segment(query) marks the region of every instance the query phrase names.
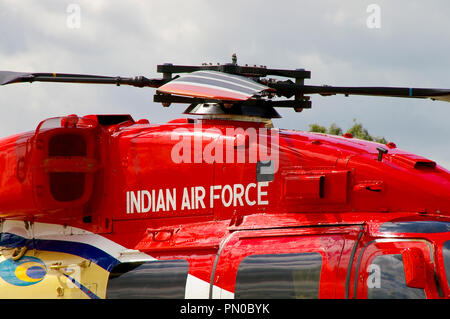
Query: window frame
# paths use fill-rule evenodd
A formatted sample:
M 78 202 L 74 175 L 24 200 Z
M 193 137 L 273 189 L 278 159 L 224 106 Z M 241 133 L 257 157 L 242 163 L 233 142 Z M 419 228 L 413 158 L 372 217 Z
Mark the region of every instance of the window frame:
M 319 288 L 319 298 L 345 298 L 349 264 L 352 260 L 349 253 L 354 248 L 362 229 L 361 225 L 350 225 L 312 226 L 293 228 L 249 229 L 232 232 L 219 250 L 211 279 L 211 299 L 229 299 L 234 298 L 237 271 L 242 260 L 246 257 L 251 255 L 266 254 L 303 253 L 318 253 L 322 255 L 322 264 Z
M 403 250 L 414 247 L 421 249 L 424 254 L 426 264 L 429 272 L 434 271 L 434 276 L 428 273 L 427 278 L 427 282 L 424 290 L 425 294 L 425 298 L 436 298 L 439 296 L 435 280 L 436 272 L 436 262 L 434 256 L 434 248 L 433 244 L 424 239 L 401 239 L 397 238 L 393 239 L 384 238 L 380 239 L 376 239 L 369 242 L 362 248 L 358 256 L 356 269 L 357 273 L 356 279 L 354 282 L 354 291 L 357 291 L 353 298 L 364 299 L 368 299 L 368 289 L 367 282 L 369 275 L 368 268 L 376 257 L 384 255 L 396 255 L 401 254 Z M 430 267 L 434 268 L 431 270 Z
M 450 239 L 445 241 L 444 241 L 441 246 L 442 252 L 443 268 L 446 281 L 445 279 L 445 281 L 447 285 L 448 288 L 450 288 Z M 447 244 L 447 242 L 449 247 L 445 247 L 446 243 Z M 446 254 L 445 252 L 447 249 L 448 253 Z

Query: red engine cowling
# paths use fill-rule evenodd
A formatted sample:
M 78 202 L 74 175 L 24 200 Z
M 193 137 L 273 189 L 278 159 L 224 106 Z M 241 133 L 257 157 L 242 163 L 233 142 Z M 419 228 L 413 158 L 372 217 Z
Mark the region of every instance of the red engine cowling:
M 48 119 L 40 123 L 35 132 L 22 134 L 0 140 L 0 218 L 31 218 L 56 214 L 70 208 L 70 213 L 77 215 L 81 214 L 80 208 L 91 199 L 98 170 L 101 166 L 101 151 L 105 135 L 102 127 L 97 121 L 87 118 L 80 118 L 75 115 Z

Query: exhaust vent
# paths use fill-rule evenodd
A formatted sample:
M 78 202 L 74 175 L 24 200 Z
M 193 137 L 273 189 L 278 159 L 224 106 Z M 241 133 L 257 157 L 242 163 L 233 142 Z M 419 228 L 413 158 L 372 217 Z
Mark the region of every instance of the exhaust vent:
M 392 161 L 403 166 L 420 170 L 433 169 L 436 167 L 436 162 L 414 154 L 409 154 L 405 153 L 407 154 L 395 154 L 391 155 Z
M 420 169 L 429 168 L 434 169 L 436 167 L 436 163 L 433 161 L 418 161 L 414 164 L 414 168 L 416 169 Z
M 48 150 L 49 160 L 47 160 L 49 167 L 53 167 L 53 172 L 49 172 L 49 181 L 50 191 L 54 199 L 61 202 L 73 201 L 79 199 L 83 196 L 85 188 L 85 180 L 86 176 L 85 172 L 73 172 L 74 168 L 71 162 L 78 163 L 80 158 L 81 157 L 87 157 L 87 147 L 85 139 L 83 136 L 76 134 L 58 134 L 53 136 L 49 139 Z M 64 165 L 56 165 L 60 160 Z M 71 158 L 64 161 L 62 158 Z
M 49 157 L 64 156 L 86 156 L 87 152 L 86 142 L 82 136 L 75 134 L 59 134 L 51 137 L 49 141 L 49 147 L 48 149 L 49 153 Z

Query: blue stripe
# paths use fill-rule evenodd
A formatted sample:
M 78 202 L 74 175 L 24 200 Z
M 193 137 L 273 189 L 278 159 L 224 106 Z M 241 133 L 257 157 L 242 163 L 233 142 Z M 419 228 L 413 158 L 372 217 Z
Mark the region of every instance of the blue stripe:
M 412 88 L 409 88 L 409 95 L 411 98 L 412 94 Z
M 34 249 L 34 245 L 33 241 L 17 235 L 9 233 L 1 233 L 0 236 L 0 242 L 1 246 L 8 248 L 13 248 L 26 246 L 30 249 Z
M 1 233 L 0 246 L 11 248 L 26 246 L 29 250 L 34 249 L 55 252 L 67 253 L 78 256 L 93 262 L 108 271 L 110 271 L 119 261 L 115 258 L 102 250 L 94 246 L 85 243 L 55 240 L 27 239 L 21 236 L 9 233 Z
M 75 285 L 81 290 L 88 296 L 92 299 L 100 299 L 100 297 L 99 297 L 83 285 L 77 281 L 72 277 L 68 276 L 68 275 L 63 273 L 64 276 L 66 277 Z

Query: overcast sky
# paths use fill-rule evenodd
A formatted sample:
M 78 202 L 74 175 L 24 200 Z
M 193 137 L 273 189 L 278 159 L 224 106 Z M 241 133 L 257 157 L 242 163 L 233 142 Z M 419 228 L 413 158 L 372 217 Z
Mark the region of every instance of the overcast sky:
M 0 0 L 0 70 L 32 72 L 86 73 L 108 75 L 159 77 L 155 65 L 167 62 L 177 64 L 230 63 L 232 53 L 237 53 L 239 64 L 265 65 L 274 68 L 304 68 L 312 71 L 312 78 L 306 83 L 316 85 L 393 86 L 450 88 L 450 2 L 443 0 L 409 0 L 283 1 L 240 0 L 128 1 Z M 373 136 L 381 136 L 396 143 L 399 148 L 427 157 L 450 169 L 450 104 L 439 101 L 368 97 L 312 96 L 313 108 L 299 113 L 289 110 L 278 110 L 284 118 L 273 121 L 277 127 L 308 130 L 308 124 L 317 123 L 327 126 L 334 122 L 345 130 L 351 126 L 354 118 L 363 124 Z M 180 115 L 186 107 L 179 104 L 166 108 L 152 102 L 154 90 L 122 86 L 33 83 L 0 87 L 0 137 L 33 129 L 45 118 L 75 113 L 79 115 L 129 113 L 136 119 L 147 118 L 153 123 L 161 123 Z

